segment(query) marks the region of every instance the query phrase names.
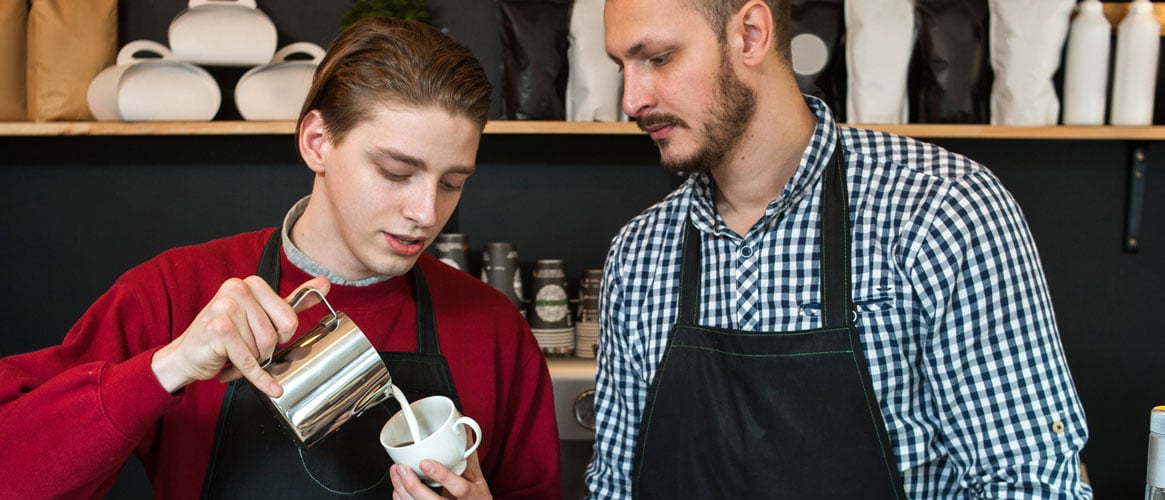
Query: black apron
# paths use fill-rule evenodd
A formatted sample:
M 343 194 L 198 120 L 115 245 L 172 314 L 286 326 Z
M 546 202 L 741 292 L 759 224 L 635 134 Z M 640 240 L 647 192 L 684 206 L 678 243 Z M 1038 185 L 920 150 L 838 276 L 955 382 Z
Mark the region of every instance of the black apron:
M 851 316 L 848 203 L 842 163 L 836 149 L 824 174 L 822 200 L 822 329 L 788 332 L 749 332 L 699 326 L 700 233 L 688 220 L 684 230 L 679 316 L 650 388 L 639 432 L 632 477 L 635 498 L 888 498 L 905 499 L 903 486 L 870 379 L 859 336 Z
M 203 486 L 202 498 L 375 498 L 382 499 L 391 497 L 392 485 L 388 473 L 392 461 L 378 441 L 380 430 L 389 417 L 400 409 L 392 397 L 347 422 L 339 429 L 311 447 L 304 447 L 262 398 L 266 397 L 243 378 L 230 383 L 223 401 L 209 467 Z M 417 305 L 417 352 L 380 352 L 394 382 L 411 402 L 434 394 L 449 397 L 461 408 L 448 367 L 439 350 L 431 298 L 419 265 L 414 265 L 411 272 Z M 275 230 L 264 248 L 257 272 L 274 290 L 278 290 L 281 243 L 281 231 Z

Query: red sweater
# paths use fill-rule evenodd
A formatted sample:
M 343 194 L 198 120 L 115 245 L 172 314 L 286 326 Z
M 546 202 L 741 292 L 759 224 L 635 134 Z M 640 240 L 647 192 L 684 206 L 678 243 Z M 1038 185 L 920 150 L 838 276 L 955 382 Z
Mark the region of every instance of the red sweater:
M 173 396 L 162 389 L 149 367 L 152 353 L 183 332 L 227 278 L 254 275 L 261 250 L 272 228 L 166 252 L 124 274 L 84 315 L 68 333 L 62 345 L 0 359 L 0 488 L 12 498 L 99 497 L 110 489 L 123 463 L 136 452 L 152 481 L 156 498 L 198 498 L 208 465 L 225 385 L 214 380 L 191 384 Z M 446 358 L 465 413 L 479 422 L 484 433 L 478 454 L 492 493 L 498 498 L 557 498 L 561 495 L 559 452 L 551 383 L 544 358 L 521 315 L 505 297 L 477 279 L 425 255 L 418 261 L 429 285 L 435 310 L 440 350 Z M 333 307 L 348 314 L 380 351 L 416 351 L 415 302 L 407 275 L 366 287 L 333 286 L 327 298 Z M 286 296 L 311 277 L 282 257 L 280 294 Z M 300 334 L 316 324 L 327 310 L 322 306 L 300 313 Z

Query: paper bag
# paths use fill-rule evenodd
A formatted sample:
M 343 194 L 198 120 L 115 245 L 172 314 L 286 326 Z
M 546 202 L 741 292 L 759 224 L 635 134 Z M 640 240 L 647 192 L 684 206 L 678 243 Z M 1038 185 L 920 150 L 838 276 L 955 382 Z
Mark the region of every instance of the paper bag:
M 990 0 L 989 7 L 990 14 L 989 27 L 992 66 L 994 78 L 990 101 L 991 123 L 995 125 L 1036 126 L 1056 125 L 1060 112 L 1060 102 L 1055 89 L 1053 79 L 1059 67 L 1073 9 L 1076 2 L 1072 0 L 1030 0 L 1019 2 L 1012 0 Z
M 87 105 L 87 88 L 94 76 L 104 68 L 114 63 L 117 50 L 117 0 L 33 0 L 29 9 L 27 47 L 27 103 L 29 119 L 36 121 L 81 121 L 93 119 Z
M 27 119 L 25 100 L 26 86 L 25 58 L 26 50 L 26 31 L 28 12 L 28 0 L 0 0 L 0 121 L 21 121 Z

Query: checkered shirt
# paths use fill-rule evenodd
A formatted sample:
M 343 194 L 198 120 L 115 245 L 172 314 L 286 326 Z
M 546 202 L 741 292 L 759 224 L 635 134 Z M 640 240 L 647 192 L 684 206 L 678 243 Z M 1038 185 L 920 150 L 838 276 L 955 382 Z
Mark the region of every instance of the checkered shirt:
M 743 237 L 726 228 L 713 205 L 714 180 L 697 173 L 666 198 L 629 222 L 613 240 L 605 265 L 601 299 L 601 346 L 598 358 L 595 456 L 585 477 L 594 498 L 629 498 L 636 439 L 647 395 L 677 316 L 684 221 L 689 216 L 701 234 L 701 325 L 748 331 L 790 331 L 820 328 L 820 189 L 823 170 L 839 141 L 844 153 L 852 229 L 852 291 L 865 358 L 909 498 L 1091 498 L 1091 489 L 1080 480 L 1078 454 L 1087 439 L 1086 421 L 1063 352 L 1038 253 L 1018 205 L 988 168 L 933 145 L 890 134 L 837 126 L 825 104 L 815 98 L 805 97 L 819 123 L 792 179 Z M 711 460 L 707 474 L 720 474 Z

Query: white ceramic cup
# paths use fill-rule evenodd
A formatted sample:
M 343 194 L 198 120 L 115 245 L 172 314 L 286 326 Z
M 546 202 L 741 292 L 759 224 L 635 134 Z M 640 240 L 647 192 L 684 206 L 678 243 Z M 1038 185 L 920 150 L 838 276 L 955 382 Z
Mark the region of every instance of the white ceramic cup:
M 420 470 L 420 461 L 427 459 L 434 460 L 460 476 L 466 468 L 466 460 L 481 444 L 481 430 L 478 423 L 470 417 L 462 416 L 451 399 L 443 396 L 430 396 L 409 404 L 416 417 L 420 440 L 414 443 L 403 411 L 399 411 L 386 422 L 380 433 L 380 442 L 395 463 L 408 466 L 424 481 L 432 486 L 438 485 Z M 471 446 L 466 447 L 467 441 L 463 426 L 473 430 L 475 438 Z

